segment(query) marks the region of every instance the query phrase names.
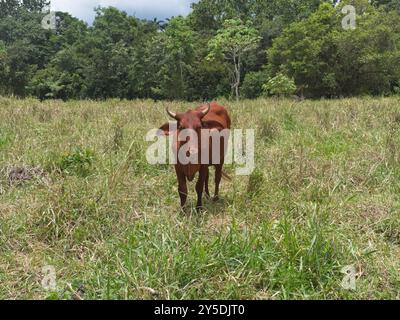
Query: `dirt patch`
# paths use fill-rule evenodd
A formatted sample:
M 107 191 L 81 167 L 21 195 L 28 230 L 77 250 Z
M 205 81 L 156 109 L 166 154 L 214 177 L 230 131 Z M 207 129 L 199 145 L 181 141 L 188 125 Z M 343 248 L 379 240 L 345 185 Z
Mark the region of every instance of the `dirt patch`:
M 31 180 L 44 177 L 44 172 L 41 168 L 35 167 L 30 167 L 23 166 L 19 167 L 11 167 L 6 169 L 6 173 L 8 184 L 11 186 L 16 186 L 21 185 Z
M 389 214 L 390 208 L 384 205 L 380 204 L 370 203 L 365 203 L 367 204 L 363 204 L 357 205 L 357 208 L 361 217 L 365 219 L 371 219 L 375 221 L 378 220 L 386 218 Z

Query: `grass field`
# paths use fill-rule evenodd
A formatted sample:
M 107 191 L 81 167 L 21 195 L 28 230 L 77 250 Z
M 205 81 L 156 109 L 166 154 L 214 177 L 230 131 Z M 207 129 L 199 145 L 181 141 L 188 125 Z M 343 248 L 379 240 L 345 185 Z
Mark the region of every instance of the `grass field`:
M 168 121 L 164 107 L 183 111 L 198 104 L 143 101 L 71 102 L 24 100 L 0 98 L 0 299 L 192 299 L 367 299 L 400 298 L 400 98 L 371 98 L 319 101 L 264 100 L 220 103 L 228 106 L 235 128 L 256 128 L 256 169 L 250 177 L 238 177 L 222 183 L 221 202 L 206 201 L 204 213 L 196 214 L 194 184 L 190 185 L 191 214 L 180 212 L 175 173 L 172 166 L 150 166 L 144 158 L 148 144 L 143 139 L 147 131 Z M 55 266 L 57 289 L 51 292 L 42 289 L 42 268 L 47 265 Z M 352 264 L 357 270 L 356 291 L 342 288 L 342 268 Z M 235 167 L 229 165 L 225 170 L 232 175 Z

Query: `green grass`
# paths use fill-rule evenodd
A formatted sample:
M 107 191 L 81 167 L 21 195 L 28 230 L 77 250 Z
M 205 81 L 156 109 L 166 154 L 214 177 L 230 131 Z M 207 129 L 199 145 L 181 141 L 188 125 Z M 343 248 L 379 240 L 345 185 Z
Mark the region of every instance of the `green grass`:
M 287 100 L 265 100 L 234 102 L 220 101 L 229 107 L 234 128 L 256 128 L 256 169 L 250 177 L 239 177 L 223 182 L 220 201 L 216 203 L 206 201 L 204 213 L 196 214 L 194 184 L 190 185 L 190 212 L 185 214 L 180 211 L 174 168 L 166 165 L 152 166 L 145 161 L 145 133 L 169 121 L 164 110 L 167 105 L 173 110 L 185 110 L 197 104 L 142 101 L 71 102 L 24 100 L 0 98 L 0 298 L 9 299 L 192 299 L 400 299 L 400 98 L 372 98 L 294 102 Z M 15 167 L 40 169 L 43 174 L 17 184 L 9 183 L 9 172 Z M 43 290 L 41 269 L 48 264 L 56 268 L 57 288 L 54 292 Z M 341 268 L 353 264 L 357 270 L 357 290 L 343 290 Z M 233 176 L 234 166 L 225 168 Z

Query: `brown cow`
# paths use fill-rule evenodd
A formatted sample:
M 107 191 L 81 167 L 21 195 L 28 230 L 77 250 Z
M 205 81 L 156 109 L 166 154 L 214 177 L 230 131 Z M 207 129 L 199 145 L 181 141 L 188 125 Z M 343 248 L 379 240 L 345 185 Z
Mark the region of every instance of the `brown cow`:
M 209 188 L 209 167 L 214 166 L 216 170 L 215 179 L 215 196 L 214 200 L 218 200 L 219 192 L 219 188 L 222 176 L 226 176 L 223 172 L 223 167 L 227 144 L 227 141 L 224 141 L 225 137 L 221 137 L 219 154 L 215 156 L 220 158 L 213 162 L 214 156 L 212 152 L 212 140 L 210 137 L 209 150 L 209 160 L 206 164 L 201 161 L 201 155 L 204 150 L 205 143 L 201 143 L 201 130 L 217 130 L 220 132 L 225 129 L 230 129 L 231 121 L 227 111 L 224 107 L 214 102 L 207 105 L 201 106 L 194 110 L 187 111 L 186 113 L 176 113 L 166 110 L 170 117 L 177 121 L 177 128 L 174 132 L 175 138 L 173 148 L 176 156 L 184 145 L 188 156 L 194 156 L 198 161 L 194 163 L 182 164 L 177 157 L 177 163 L 175 167 L 178 180 L 179 188 L 178 187 L 182 208 L 186 204 L 188 193 L 187 184 L 187 180 L 193 181 L 196 174 L 199 172 L 199 179 L 197 183 L 196 188 L 198 198 L 197 205 L 197 211 L 202 207 L 202 196 L 204 188 L 207 196 L 210 197 Z M 198 142 L 193 138 L 187 137 L 186 141 L 180 142 L 178 138 L 181 131 L 187 129 L 197 133 Z M 160 129 L 162 134 L 169 135 L 172 133 L 169 123 L 165 123 Z

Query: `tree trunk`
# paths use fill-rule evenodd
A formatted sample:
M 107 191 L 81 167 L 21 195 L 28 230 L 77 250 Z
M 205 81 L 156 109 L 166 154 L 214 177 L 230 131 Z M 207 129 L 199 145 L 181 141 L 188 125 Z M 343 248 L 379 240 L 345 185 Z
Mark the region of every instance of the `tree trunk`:
M 240 95 L 239 89 L 240 85 L 241 75 L 240 67 L 241 62 L 240 60 L 240 56 L 236 57 L 236 55 L 234 55 L 234 68 L 235 66 L 234 75 L 234 82 L 232 87 L 233 87 L 235 91 L 236 101 L 239 101 Z
M 240 96 L 239 91 L 239 83 L 236 83 L 235 89 L 236 97 L 236 101 L 239 101 Z

